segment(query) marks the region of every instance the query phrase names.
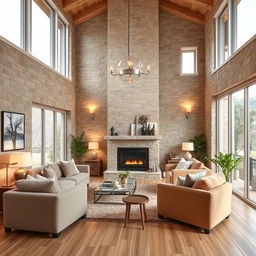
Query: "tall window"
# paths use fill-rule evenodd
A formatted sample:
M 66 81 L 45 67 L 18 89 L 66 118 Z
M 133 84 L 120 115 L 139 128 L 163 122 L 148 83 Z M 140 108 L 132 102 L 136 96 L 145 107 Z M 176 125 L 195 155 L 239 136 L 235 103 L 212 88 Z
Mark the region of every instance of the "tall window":
M 65 76 L 69 78 L 69 25 L 65 18 L 54 4 L 52 0 L 0 0 L 0 35 L 7 39 L 49 66 L 50 66 Z
M 193 75 L 197 73 L 197 48 L 195 47 L 183 47 L 185 48 L 181 48 L 181 74 L 184 75 Z
M 0 35 L 4 37 L 13 43 L 20 47 L 21 45 L 21 0 L 0 0 Z
M 49 6 L 45 4 L 42 0 L 33 0 L 32 3 L 32 47 L 31 45 L 32 53 L 33 55 L 45 63 L 45 64 L 50 65 L 50 52 L 51 42 L 50 38 L 51 28 L 51 21 L 52 11 Z
M 252 37 L 256 34 L 256 23 L 254 22 L 256 10 L 256 0 L 225 0 L 222 5 L 215 15 L 216 25 L 216 67 L 217 67 L 224 63 L 227 58 L 231 56 L 234 52 L 242 46 Z
M 32 158 L 34 167 L 38 166 L 52 162 L 65 159 L 66 145 L 66 117 L 65 112 L 55 111 L 57 110 L 46 109 L 38 107 L 33 107 L 32 110 Z
M 218 140 L 217 151 L 225 153 L 232 152 L 234 158 L 242 157 L 242 161 L 233 172 L 232 179 L 233 189 L 237 194 L 256 204 L 256 129 L 256 85 L 251 85 L 238 91 L 232 92 L 218 99 L 217 104 L 218 108 L 217 115 L 217 136 Z

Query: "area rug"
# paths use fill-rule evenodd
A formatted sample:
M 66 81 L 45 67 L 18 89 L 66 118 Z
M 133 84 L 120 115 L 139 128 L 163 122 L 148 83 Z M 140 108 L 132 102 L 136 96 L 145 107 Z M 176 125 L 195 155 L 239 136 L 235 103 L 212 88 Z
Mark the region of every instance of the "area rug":
M 88 206 L 87 219 L 90 220 L 96 220 L 123 221 L 125 217 L 125 204 L 102 204 L 98 203 L 94 204 L 94 189 L 100 185 L 100 183 L 91 183 L 88 192 L 88 202 L 89 202 Z M 146 205 L 146 210 L 148 221 L 153 222 L 163 222 L 158 217 L 157 208 L 156 184 L 138 184 L 136 190 L 134 194 L 138 194 L 145 195 L 149 197 L 149 201 Z M 140 210 L 138 205 L 132 205 L 131 210 L 130 217 L 131 221 L 136 221 L 140 220 Z M 122 195 L 114 196 L 104 196 L 100 199 L 103 201 L 116 202 L 122 202 Z

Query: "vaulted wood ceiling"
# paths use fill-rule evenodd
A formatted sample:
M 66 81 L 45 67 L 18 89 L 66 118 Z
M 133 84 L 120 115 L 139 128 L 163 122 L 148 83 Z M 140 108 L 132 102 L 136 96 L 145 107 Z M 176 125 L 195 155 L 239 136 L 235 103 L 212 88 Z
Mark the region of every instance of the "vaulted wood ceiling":
M 159 0 L 159 5 L 160 9 L 166 12 L 202 25 L 205 24 L 206 17 L 211 11 L 213 7 L 213 0 Z M 62 6 L 65 12 L 66 12 L 72 16 L 73 22 L 76 25 L 88 20 L 106 11 L 107 9 L 107 0 L 62 0 Z

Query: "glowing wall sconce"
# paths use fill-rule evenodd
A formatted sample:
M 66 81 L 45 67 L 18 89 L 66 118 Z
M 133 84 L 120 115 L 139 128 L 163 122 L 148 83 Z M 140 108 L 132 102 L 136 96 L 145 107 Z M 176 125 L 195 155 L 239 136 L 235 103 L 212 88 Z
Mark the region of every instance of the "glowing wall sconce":
M 89 105 L 88 108 L 90 119 L 93 120 L 95 119 L 95 106 L 91 105 Z
M 191 105 L 185 105 L 185 115 L 186 119 L 190 119 L 191 117 L 191 109 L 192 109 Z

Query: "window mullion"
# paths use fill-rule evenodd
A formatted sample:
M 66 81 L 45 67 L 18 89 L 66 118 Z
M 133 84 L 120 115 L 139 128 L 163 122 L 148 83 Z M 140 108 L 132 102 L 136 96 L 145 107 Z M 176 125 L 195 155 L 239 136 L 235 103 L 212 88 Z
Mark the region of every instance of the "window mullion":
M 245 176 L 244 187 L 244 195 L 247 199 L 249 196 L 249 183 L 250 179 L 249 177 L 250 173 L 249 168 L 249 136 L 248 138 L 249 132 L 249 124 L 248 97 L 248 88 L 247 86 L 244 90 L 244 131 L 244 172 Z
M 51 66 L 57 70 L 57 39 L 58 41 L 57 34 L 57 20 L 58 18 L 56 10 L 53 10 L 52 13 L 50 27 L 51 25 L 51 37 L 50 35 L 51 44 L 50 42 L 51 46 L 50 48 L 51 54 L 50 52 L 51 60 Z
M 229 56 L 230 56 L 235 52 L 236 48 L 236 8 L 235 1 L 233 0 L 229 0 L 228 2 L 229 18 L 229 22 L 228 27 L 229 27 L 228 31 L 228 35 L 229 51 Z

